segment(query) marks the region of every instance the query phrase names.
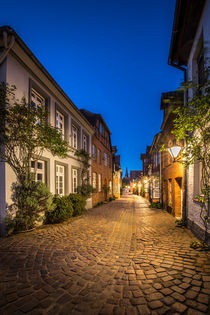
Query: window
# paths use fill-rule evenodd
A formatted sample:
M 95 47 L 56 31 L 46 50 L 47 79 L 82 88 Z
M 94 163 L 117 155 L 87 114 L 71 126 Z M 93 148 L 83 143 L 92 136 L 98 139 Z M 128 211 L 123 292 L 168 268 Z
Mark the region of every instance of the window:
M 64 166 L 60 165 L 56 165 L 56 194 L 63 196 L 64 196 L 65 182 L 65 170 Z
M 45 183 L 45 162 L 40 160 L 36 161 L 33 161 L 32 159 L 31 164 L 31 173 L 34 173 L 35 175 L 35 181 L 40 181 L 44 183 Z
M 84 133 L 83 138 L 83 149 L 86 151 L 88 151 L 88 147 L 87 144 L 88 140 L 87 142 L 87 137 Z
M 45 98 L 38 93 L 38 92 L 33 89 L 31 89 L 31 106 L 37 109 L 41 108 L 41 107 L 45 106 Z M 37 124 L 40 124 L 40 122 L 41 121 L 37 120 Z
M 101 180 L 101 174 L 98 174 L 98 191 L 101 192 L 102 185 Z
M 56 129 L 57 127 L 62 136 L 62 139 L 64 139 L 64 115 L 62 114 L 57 110 L 56 111 Z
M 72 169 L 72 191 L 73 193 L 77 193 L 78 181 L 78 173 L 77 169 Z
M 98 159 L 98 163 L 101 164 L 101 150 L 99 148 L 97 151 Z
M 111 163 L 112 165 L 111 161 L 112 161 L 110 157 L 109 158 L 109 168 L 111 168 Z
M 200 161 L 196 161 L 194 164 L 194 175 L 193 177 L 194 181 L 193 185 L 194 183 L 194 198 L 197 197 L 201 195 L 201 185 L 202 169 L 202 163 Z
M 92 146 L 92 156 L 94 161 L 96 161 L 96 148 L 94 144 Z
M 72 147 L 75 149 L 79 148 L 78 147 L 78 130 L 73 124 L 72 127 Z
M 112 194 L 112 181 L 110 179 L 109 184 L 109 193 Z
M 107 155 L 108 154 L 104 153 L 104 166 L 107 166 Z
M 97 176 L 96 173 L 93 173 L 92 176 L 92 185 L 95 190 L 97 187 L 97 178 L 96 180 Z

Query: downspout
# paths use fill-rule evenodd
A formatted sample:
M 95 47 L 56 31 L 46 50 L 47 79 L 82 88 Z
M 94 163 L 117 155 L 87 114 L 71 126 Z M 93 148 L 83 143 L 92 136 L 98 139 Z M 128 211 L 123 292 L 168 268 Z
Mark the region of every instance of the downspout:
M 3 45 L 4 49 L 2 53 L 0 55 L 0 64 L 2 63 L 8 54 L 10 50 L 14 44 L 15 40 L 15 36 L 13 34 L 11 37 L 9 44 L 8 43 L 8 33 L 5 31 L 3 31 Z

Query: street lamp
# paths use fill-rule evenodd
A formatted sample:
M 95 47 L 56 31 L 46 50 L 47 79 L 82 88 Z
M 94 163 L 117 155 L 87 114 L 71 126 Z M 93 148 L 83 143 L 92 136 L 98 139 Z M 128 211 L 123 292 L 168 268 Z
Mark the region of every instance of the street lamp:
M 178 156 L 180 152 L 182 147 L 180 146 L 173 146 L 169 148 L 168 149 L 168 150 L 174 161 L 175 161 Z

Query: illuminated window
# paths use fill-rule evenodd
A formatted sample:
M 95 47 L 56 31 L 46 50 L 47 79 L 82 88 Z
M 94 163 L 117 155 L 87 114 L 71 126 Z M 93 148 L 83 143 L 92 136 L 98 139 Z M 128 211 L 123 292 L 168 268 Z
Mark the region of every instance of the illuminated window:
M 109 184 L 109 192 L 111 195 L 112 191 L 112 181 L 110 179 Z
M 77 169 L 72 169 L 72 191 L 73 193 L 77 193 L 78 181 L 78 173 Z
M 95 190 L 97 186 L 97 177 L 96 173 L 93 173 L 92 176 L 92 185 Z
M 98 191 L 101 192 L 102 188 L 101 175 L 102 174 L 98 174 Z
M 72 147 L 75 149 L 79 148 L 78 147 L 78 130 L 73 124 L 72 127 Z
M 40 181 L 44 183 L 45 181 L 45 162 L 40 160 L 36 161 L 33 161 L 32 159 L 31 164 L 31 173 L 35 174 L 34 175 L 35 182 L 36 181 Z
M 56 129 L 57 127 L 62 136 L 62 139 L 64 139 L 64 126 L 65 128 L 64 121 L 64 115 L 62 114 L 57 110 L 56 111 Z
M 64 196 L 65 182 L 65 170 L 64 166 L 58 165 L 56 165 L 56 194 L 63 196 Z

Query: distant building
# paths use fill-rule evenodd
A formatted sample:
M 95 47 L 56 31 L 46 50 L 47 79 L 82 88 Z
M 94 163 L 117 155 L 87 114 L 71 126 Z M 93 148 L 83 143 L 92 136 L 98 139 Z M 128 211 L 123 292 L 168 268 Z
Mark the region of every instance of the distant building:
M 151 159 L 150 152 L 151 146 L 147 146 L 146 151 L 146 153 L 142 154 L 141 153 L 140 159 L 142 160 L 143 168 L 143 176 L 147 176 L 148 175 L 149 167 L 150 163 L 151 165 Z
M 116 198 L 120 198 L 122 186 L 122 171 L 120 163 L 120 155 L 115 155 L 116 151 L 116 147 L 112 147 L 113 149 L 113 183 L 113 193 Z
M 143 171 L 139 170 L 131 170 L 130 173 L 130 181 L 137 180 L 141 178 L 142 175 L 143 177 Z
M 99 202 L 104 201 L 108 198 L 113 195 L 113 186 L 112 171 L 113 167 L 112 162 L 111 133 L 103 118 L 100 114 L 96 114 L 91 112 L 84 109 L 81 109 L 80 111 L 90 123 L 93 127 L 95 131 L 94 135 L 92 135 L 92 149 L 91 153 L 92 157 L 92 185 L 96 190 L 96 192 L 92 194 L 92 202 L 94 206 Z

